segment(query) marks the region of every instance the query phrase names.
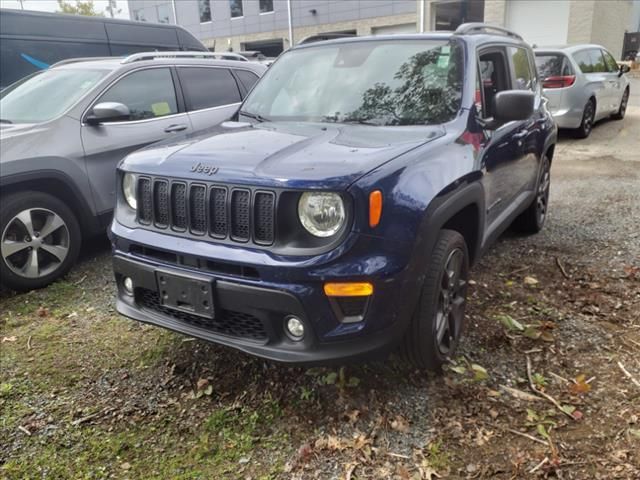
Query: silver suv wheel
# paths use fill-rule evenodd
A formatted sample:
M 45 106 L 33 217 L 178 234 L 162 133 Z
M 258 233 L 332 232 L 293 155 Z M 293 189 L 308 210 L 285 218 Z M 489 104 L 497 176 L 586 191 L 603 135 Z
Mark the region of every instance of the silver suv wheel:
M 7 267 L 15 274 L 30 279 L 39 278 L 50 274 L 60 267 L 69 254 L 69 245 L 70 239 L 69 228 L 61 217 L 53 211 L 42 208 L 34 208 L 21 211 L 10 220 L 2 233 L 0 248 L 0 252 Z

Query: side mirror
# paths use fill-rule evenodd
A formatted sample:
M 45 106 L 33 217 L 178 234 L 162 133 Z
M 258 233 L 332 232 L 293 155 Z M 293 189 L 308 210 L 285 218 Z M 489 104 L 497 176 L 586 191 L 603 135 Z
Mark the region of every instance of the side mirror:
M 519 90 L 509 90 L 499 92 L 495 95 L 493 103 L 493 119 L 496 127 L 512 121 L 519 121 L 528 119 L 533 115 L 535 94 L 531 91 Z
M 631 69 L 629 65 L 623 64 L 619 66 L 619 74 L 617 75 L 621 76 L 626 73 L 628 73 Z
M 98 125 L 104 122 L 129 120 L 130 116 L 130 110 L 126 105 L 115 102 L 103 102 L 94 106 L 91 113 L 85 119 L 88 124 L 93 125 Z

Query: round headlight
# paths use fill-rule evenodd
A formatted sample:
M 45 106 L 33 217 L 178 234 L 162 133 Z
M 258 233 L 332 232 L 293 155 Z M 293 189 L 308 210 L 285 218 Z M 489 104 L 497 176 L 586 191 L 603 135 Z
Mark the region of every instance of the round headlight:
M 125 173 L 123 177 L 122 186 L 124 197 L 127 203 L 132 209 L 137 210 L 137 201 L 136 190 L 137 180 L 135 175 L 131 173 Z
M 329 237 L 337 233 L 343 225 L 345 221 L 345 210 L 343 200 L 338 194 L 334 193 L 323 192 L 319 193 L 308 192 L 302 194 L 299 201 L 298 208 L 298 212 L 301 223 L 308 232 L 317 237 Z

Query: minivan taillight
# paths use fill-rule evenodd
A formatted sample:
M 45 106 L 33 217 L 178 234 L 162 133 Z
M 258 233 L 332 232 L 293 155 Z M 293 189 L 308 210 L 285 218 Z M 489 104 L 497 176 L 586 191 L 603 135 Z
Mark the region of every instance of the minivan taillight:
M 553 89 L 556 88 L 563 88 L 568 87 L 574 84 L 576 78 L 575 75 L 568 75 L 564 76 L 551 76 L 544 79 L 542 83 L 543 88 Z

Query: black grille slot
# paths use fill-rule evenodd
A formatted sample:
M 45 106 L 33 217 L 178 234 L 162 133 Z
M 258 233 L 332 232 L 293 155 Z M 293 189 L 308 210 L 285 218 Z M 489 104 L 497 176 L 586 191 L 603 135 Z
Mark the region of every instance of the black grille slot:
M 231 336 L 245 338 L 258 341 L 263 341 L 267 339 L 267 335 L 262 321 L 258 318 L 252 315 L 241 312 L 225 310 L 218 310 L 215 319 L 208 319 L 188 313 L 170 309 L 162 305 L 159 301 L 157 292 L 146 289 L 140 288 L 136 290 L 136 301 L 141 307 L 155 312 L 162 315 L 176 319 L 191 325 L 218 333 Z
M 244 241 L 248 241 L 250 237 L 250 192 L 245 190 L 233 190 L 231 198 L 231 235 L 234 240 Z
M 169 192 L 168 183 L 165 181 L 157 181 L 154 182 L 154 196 L 153 200 L 154 206 L 154 218 L 156 226 L 165 227 L 169 225 Z
M 140 178 L 138 185 L 138 195 L 139 209 L 138 214 L 140 222 L 148 224 L 151 223 L 153 214 L 152 205 L 152 196 L 151 181 L 146 178 Z
M 212 236 L 223 238 L 227 236 L 228 225 L 226 204 L 227 202 L 227 192 L 225 188 L 215 187 L 211 189 L 210 200 L 210 232 Z
M 257 243 L 268 244 L 272 244 L 274 240 L 274 210 L 275 196 L 269 192 L 256 192 L 254 200 L 254 238 Z
M 150 225 L 162 229 L 170 228 L 174 231 L 186 236 L 208 234 L 227 243 L 238 242 L 249 242 L 260 246 L 273 245 L 276 241 L 276 216 L 277 194 L 273 191 L 236 187 L 230 187 L 162 178 L 140 177 L 138 181 L 138 223 L 145 225 Z
M 186 185 L 181 183 L 175 183 L 172 185 L 171 198 L 172 222 L 172 226 L 177 229 L 186 230 L 187 226 L 186 190 Z
M 196 185 L 191 187 L 189 204 L 190 202 L 190 220 L 191 232 L 199 234 L 204 234 L 207 228 L 206 223 L 206 190 L 204 186 Z

